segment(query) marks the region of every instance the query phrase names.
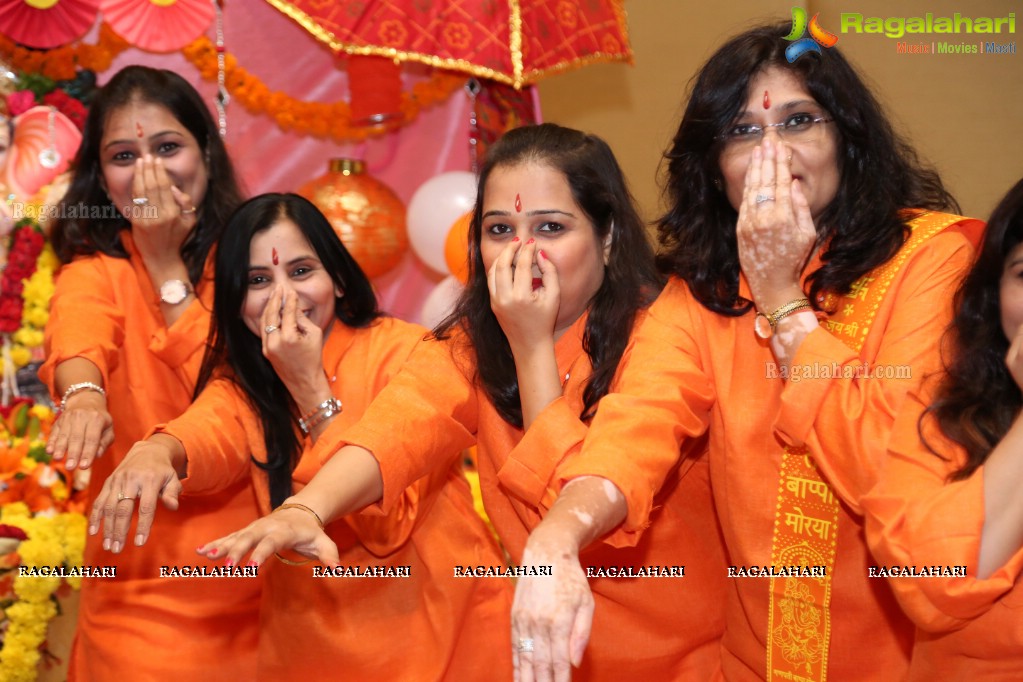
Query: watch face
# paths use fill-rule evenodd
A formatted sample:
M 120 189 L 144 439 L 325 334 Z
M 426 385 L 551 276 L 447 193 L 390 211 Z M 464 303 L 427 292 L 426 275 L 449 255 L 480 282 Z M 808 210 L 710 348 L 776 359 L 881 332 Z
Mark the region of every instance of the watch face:
M 161 285 L 160 290 L 161 301 L 165 303 L 173 305 L 178 304 L 185 300 L 188 294 L 188 289 L 184 282 L 180 280 L 168 280 Z
M 767 316 L 761 313 L 757 313 L 754 325 L 754 329 L 757 336 L 763 339 L 768 339 L 772 336 L 773 330 Z

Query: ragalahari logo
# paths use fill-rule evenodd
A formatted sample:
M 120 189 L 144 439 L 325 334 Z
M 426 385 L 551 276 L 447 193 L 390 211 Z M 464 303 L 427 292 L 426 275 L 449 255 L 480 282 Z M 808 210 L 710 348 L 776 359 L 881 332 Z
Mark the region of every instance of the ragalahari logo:
M 783 38 L 788 41 L 794 41 L 785 51 L 787 60 L 791 63 L 795 62 L 799 57 L 809 52 L 822 53 L 821 47 L 828 48 L 832 47 L 838 42 L 838 36 L 827 31 L 821 27 L 818 21 L 819 14 L 815 14 L 808 24 L 806 10 L 801 7 L 792 7 L 792 27 L 789 35 Z M 804 37 L 808 27 L 811 37 Z

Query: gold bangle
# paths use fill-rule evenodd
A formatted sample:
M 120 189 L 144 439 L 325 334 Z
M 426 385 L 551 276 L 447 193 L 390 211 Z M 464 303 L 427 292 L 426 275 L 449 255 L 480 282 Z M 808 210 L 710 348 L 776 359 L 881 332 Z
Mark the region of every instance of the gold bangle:
M 806 298 L 801 298 L 787 303 L 770 314 L 769 320 L 771 320 L 772 328 L 776 328 L 779 323 L 785 318 L 797 312 L 808 309 L 813 309 L 810 301 Z
M 272 513 L 289 508 L 298 509 L 305 511 L 313 516 L 322 531 L 324 528 L 324 523 L 316 512 L 312 509 L 304 504 L 291 502 L 293 503 L 284 503 L 275 508 Z
M 311 562 L 311 559 L 307 559 L 300 561 L 295 561 L 288 559 L 284 557 L 278 552 L 274 552 L 274 555 L 278 560 L 287 565 L 294 566 L 300 566 Z

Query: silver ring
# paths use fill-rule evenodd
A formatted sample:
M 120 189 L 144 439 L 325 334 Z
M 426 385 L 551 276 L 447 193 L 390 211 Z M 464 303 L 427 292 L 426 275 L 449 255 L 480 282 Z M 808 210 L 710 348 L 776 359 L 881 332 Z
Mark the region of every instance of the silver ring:
M 266 334 L 270 334 L 278 330 L 280 326 L 276 325 L 269 325 L 265 326 L 264 330 Z
M 757 194 L 755 198 L 755 203 L 760 204 L 775 200 L 776 197 L 762 194 Z
M 197 209 L 194 206 L 188 209 L 182 209 L 181 212 L 182 215 L 192 214 L 196 213 Z
M 534 640 L 531 638 L 519 638 L 518 645 L 518 652 L 534 652 Z
M 148 204 L 149 201 L 147 197 L 136 197 L 131 200 L 135 205 L 142 206 Z

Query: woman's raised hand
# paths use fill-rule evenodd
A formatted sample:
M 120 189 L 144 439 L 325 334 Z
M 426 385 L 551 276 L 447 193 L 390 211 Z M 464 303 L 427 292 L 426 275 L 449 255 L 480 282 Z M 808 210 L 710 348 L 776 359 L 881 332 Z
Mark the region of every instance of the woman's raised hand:
M 147 154 L 136 160 L 135 171 L 133 178 L 132 194 L 135 205 L 129 207 L 133 238 L 147 265 L 152 269 L 154 265 L 180 260 L 180 248 L 197 223 L 197 211 L 190 196 L 174 186 L 166 171 L 162 159 Z
M 560 305 L 560 291 L 557 271 L 553 263 L 546 258 L 532 238 L 523 244 L 517 237 L 509 243 L 492 265 L 487 275 L 492 309 L 508 340 L 513 352 L 533 348 L 538 341 L 553 340 L 556 320 Z M 534 287 L 534 263 L 540 274 L 538 286 Z
M 761 146 L 754 149 L 747 171 L 737 226 L 738 249 L 741 268 L 750 286 L 757 309 L 766 314 L 793 300 L 804 296 L 801 286 L 802 271 L 817 240 L 816 231 L 807 201 L 798 182 L 791 177 L 788 149 L 782 142 L 765 137 Z
M 263 312 L 261 335 L 263 353 L 292 395 L 296 397 L 325 387 L 329 391 L 323 370 L 322 357 L 323 331 L 299 309 L 297 293 L 278 285 L 268 300 Z

